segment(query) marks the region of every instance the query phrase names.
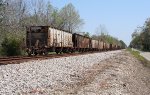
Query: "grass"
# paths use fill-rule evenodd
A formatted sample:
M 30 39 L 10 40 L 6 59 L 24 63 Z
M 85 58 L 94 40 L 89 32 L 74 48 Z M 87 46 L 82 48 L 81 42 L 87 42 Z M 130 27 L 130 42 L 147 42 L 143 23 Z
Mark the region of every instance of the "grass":
M 48 54 L 56 54 L 56 52 L 48 52 Z
M 136 58 L 145 66 L 150 68 L 150 61 L 149 61 L 142 56 L 141 56 L 139 51 L 135 51 L 130 48 L 127 48 L 127 52 L 128 51 Z

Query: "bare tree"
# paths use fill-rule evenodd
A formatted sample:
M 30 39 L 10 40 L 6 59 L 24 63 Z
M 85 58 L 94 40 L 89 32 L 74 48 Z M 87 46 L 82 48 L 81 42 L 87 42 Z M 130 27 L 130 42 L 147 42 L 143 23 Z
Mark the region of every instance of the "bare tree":
M 45 20 L 47 21 L 45 21 L 47 25 L 52 25 L 52 14 L 54 11 L 54 9 L 50 2 L 47 3 L 46 14 L 46 19 Z
M 77 29 L 80 29 L 83 24 L 83 20 L 81 19 L 79 14 L 78 11 L 77 12 L 75 8 L 70 2 L 69 4 L 63 7 L 60 11 L 60 17 L 61 17 L 63 21 L 62 25 L 63 23 L 63 29 L 67 30 L 71 32 L 75 32 L 79 30 Z
M 108 33 L 107 29 L 106 29 L 105 25 L 98 25 L 100 26 L 96 28 L 96 33 L 95 31 L 96 35 L 102 35 L 100 36 L 104 35 L 107 35 Z

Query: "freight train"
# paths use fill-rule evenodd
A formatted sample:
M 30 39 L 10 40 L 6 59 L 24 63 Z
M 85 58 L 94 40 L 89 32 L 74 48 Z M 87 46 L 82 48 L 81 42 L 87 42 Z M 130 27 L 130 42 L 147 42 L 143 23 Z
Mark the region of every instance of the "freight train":
M 107 43 L 101 40 L 95 40 L 91 38 L 87 37 L 84 36 L 77 33 L 70 33 L 67 31 L 61 30 L 54 28 L 53 28 L 49 26 L 30 26 L 26 28 L 26 41 L 27 51 L 28 55 L 36 55 L 38 54 L 43 55 L 47 55 L 49 51 L 50 52 L 56 52 L 57 54 L 62 53 L 72 53 L 77 51 L 79 52 L 96 51 L 101 51 L 114 50 L 121 49 L 121 46 L 116 45 Z

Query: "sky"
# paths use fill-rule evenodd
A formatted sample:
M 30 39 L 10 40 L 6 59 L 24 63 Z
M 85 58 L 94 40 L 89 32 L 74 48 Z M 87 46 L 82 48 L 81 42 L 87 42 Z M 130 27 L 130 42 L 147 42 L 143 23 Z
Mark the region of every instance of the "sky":
M 104 25 L 107 30 L 108 34 L 117 38 L 120 40 L 123 40 L 128 46 L 132 39 L 131 35 L 137 27 L 142 26 L 147 18 L 150 17 L 150 0 L 47 0 L 45 1 L 50 1 L 53 6 L 58 8 L 59 9 L 68 4 L 68 3 L 72 3 L 75 7 L 76 9 L 79 13 L 85 24 L 83 26 L 81 30 L 85 32 L 89 32 L 91 35 L 96 33 L 96 28 L 100 26 L 100 25 Z

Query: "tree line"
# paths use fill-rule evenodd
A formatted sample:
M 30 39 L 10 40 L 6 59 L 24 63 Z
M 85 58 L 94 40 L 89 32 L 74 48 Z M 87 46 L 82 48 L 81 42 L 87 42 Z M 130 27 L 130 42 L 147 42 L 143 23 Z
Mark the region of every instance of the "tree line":
M 146 19 L 146 20 L 143 26 L 139 27 L 137 27 L 137 28 L 132 34 L 132 41 L 131 41 L 129 46 L 140 50 L 146 51 L 150 51 L 150 18 Z
M 110 35 L 109 34 L 107 31 L 106 27 L 104 25 L 99 25 L 101 26 L 97 27 L 96 32 L 96 34 L 91 36 L 93 39 L 104 41 L 104 42 L 112 44 L 121 46 L 121 48 L 125 48 L 128 46 L 123 42 L 125 41 L 120 40 L 117 38 Z
M 1 13 L 0 22 L 1 29 L 2 35 L 4 31 L 6 35 L 6 32 L 24 32 L 25 30 L 25 26 L 37 25 L 46 26 L 46 25 L 49 26 L 54 27 L 58 29 L 66 30 L 70 32 L 78 31 L 84 23 L 82 18 L 81 20 L 79 13 L 78 12 L 72 4 L 70 2 L 69 4 L 64 6 L 63 8 L 59 9 L 53 6 L 52 6 L 50 2 L 46 2 L 43 0 L 28 0 L 28 2 L 25 0 L 0 0 L 0 15 Z

